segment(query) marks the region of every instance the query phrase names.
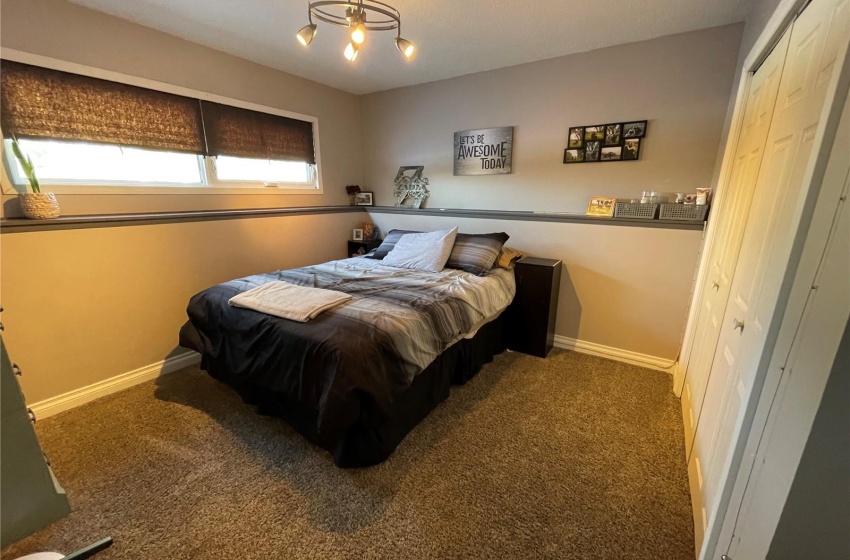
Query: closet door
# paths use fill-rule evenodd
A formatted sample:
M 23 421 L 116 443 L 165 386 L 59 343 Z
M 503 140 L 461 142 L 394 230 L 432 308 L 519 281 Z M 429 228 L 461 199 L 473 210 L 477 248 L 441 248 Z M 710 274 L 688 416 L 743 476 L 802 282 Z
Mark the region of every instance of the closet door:
M 705 398 L 697 429 L 689 467 L 699 486 L 692 492 L 695 508 L 701 500 L 703 525 L 712 523 L 729 470 L 733 446 L 741 432 L 745 405 L 749 400 L 774 314 L 807 198 L 811 173 L 809 165 L 815 141 L 823 136 L 821 122 L 828 90 L 833 83 L 847 49 L 850 21 L 847 0 L 814 0 L 794 22 L 773 118 L 751 208 L 711 370 Z
M 727 301 L 761 163 L 778 91 L 790 35 L 788 29 L 752 78 L 744 115 L 742 129 L 720 212 L 714 242 L 709 256 L 706 282 L 699 302 L 700 312 L 698 316 L 693 349 L 688 365 L 682 396 L 686 439 L 686 457 L 690 456 L 695 431 L 698 423 L 713 358 L 720 332 L 721 322 Z

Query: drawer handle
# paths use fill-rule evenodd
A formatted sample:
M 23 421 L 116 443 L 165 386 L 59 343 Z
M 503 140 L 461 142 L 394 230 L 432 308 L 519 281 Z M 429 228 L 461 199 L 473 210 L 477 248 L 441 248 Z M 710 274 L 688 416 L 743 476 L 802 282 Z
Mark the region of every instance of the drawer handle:
M 17 376 L 22 376 L 22 371 L 19 366 L 15 363 L 13 363 L 12 366 L 13 373 Z
M 744 322 L 740 321 L 736 318 L 735 317 L 733 324 L 733 330 L 738 329 L 740 329 L 741 333 L 743 333 L 744 327 Z
M 37 420 L 36 414 L 34 412 L 31 408 L 27 408 L 27 413 L 32 423 L 35 424 Z
M 2 332 L 6 329 L 5 328 L 2 322 L 0 322 L 0 332 Z

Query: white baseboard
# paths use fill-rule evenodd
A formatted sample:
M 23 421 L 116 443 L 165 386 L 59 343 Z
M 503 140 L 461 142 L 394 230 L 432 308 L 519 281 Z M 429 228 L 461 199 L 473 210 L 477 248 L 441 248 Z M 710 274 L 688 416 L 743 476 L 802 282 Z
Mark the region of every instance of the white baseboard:
M 200 362 L 200 354 L 190 351 L 116 376 L 30 405 L 37 418 L 45 418 L 76 407 L 107 395 L 118 392 L 144 382 L 175 371 L 196 363 Z
M 651 369 L 672 373 L 675 365 L 675 361 L 639 353 L 575 339 L 555 334 L 554 341 L 554 346 L 560 348 L 610 359 Z
M 193 352 L 187 352 L 132 371 L 32 404 L 30 407 L 38 418 L 45 418 L 66 411 L 104 396 L 115 393 L 133 386 L 194 364 L 200 362 L 200 354 Z M 672 373 L 675 363 L 666 359 L 556 335 L 553 342 L 556 347 L 610 359 L 656 370 Z

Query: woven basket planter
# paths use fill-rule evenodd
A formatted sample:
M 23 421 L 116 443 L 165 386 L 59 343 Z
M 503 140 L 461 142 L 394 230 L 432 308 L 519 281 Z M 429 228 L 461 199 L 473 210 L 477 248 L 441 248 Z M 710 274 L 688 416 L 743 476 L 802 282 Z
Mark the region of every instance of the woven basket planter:
M 25 217 L 31 219 L 49 219 L 59 217 L 60 211 L 57 199 L 53 193 L 20 193 L 18 197 Z

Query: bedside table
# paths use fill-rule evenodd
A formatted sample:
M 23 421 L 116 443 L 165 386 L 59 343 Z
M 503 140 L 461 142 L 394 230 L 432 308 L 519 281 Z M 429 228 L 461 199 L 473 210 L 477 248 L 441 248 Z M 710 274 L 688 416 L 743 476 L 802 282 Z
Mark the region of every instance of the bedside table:
M 508 316 L 510 320 L 508 349 L 544 358 L 553 347 L 562 262 L 554 259 L 527 257 L 516 262 L 515 273 L 517 292 Z
M 362 255 L 376 248 L 381 245 L 381 240 L 365 241 L 356 241 L 348 240 L 348 248 L 347 257 L 354 257 Z

